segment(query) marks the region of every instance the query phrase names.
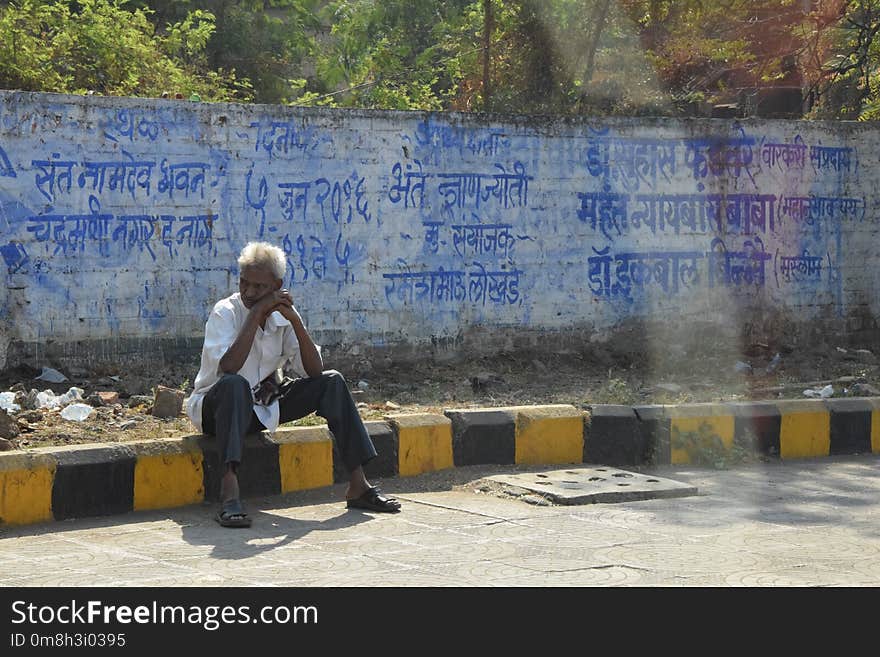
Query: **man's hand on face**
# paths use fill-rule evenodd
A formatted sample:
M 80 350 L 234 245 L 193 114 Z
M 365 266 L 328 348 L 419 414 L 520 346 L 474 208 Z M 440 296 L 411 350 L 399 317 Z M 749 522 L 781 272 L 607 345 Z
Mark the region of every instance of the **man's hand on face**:
M 261 321 L 266 319 L 273 311 L 277 310 L 284 314 L 286 309 L 293 309 L 293 303 L 292 298 L 288 290 L 284 289 L 280 289 L 269 293 L 263 297 L 252 307 L 251 311 L 257 314 Z
M 287 289 L 278 290 L 281 299 L 273 309 L 278 311 L 293 324 L 295 318 L 299 318 L 299 313 L 293 304 L 292 297 Z

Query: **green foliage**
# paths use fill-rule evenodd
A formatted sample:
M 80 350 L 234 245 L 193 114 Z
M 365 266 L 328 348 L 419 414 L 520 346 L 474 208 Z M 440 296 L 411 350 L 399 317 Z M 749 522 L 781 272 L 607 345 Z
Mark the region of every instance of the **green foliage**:
M 667 115 L 705 113 L 714 103 L 747 101 L 761 87 L 806 88 L 813 118 L 876 120 L 880 115 L 880 0 L 716 0 L 291 0 L 17 0 L 0 4 L 0 88 L 155 97 L 165 91 L 212 100 L 411 110 L 495 111 L 524 114 L 619 115 Z
M 64 9 L 59 6 L 50 5 L 30 0 L 25 0 L 17 5 L 0 8 L 0 86 L 9 89 L 38 90 L 66 90 L 70 78 L 67 63 L 62 61 L 53 66 L 53 48 L 44 45 L 53 41 L 58 30 L 57 26 L 64 18 Z
M 157 37 L 147 9 L 126 10 L 124 0 L 87 0 L 52 2 L 21 0 L 0 9 L 0 86 L 6 88 L 76 94 L 93 93 L 124 96 L 157 96 L 167 90 L 177 90 L 187 95 L 197 93 L 207 100 L 228 100 L 245 87 L 232 73 L 200 70 L 198 57 L 214 27 L 212 14 L 200 12 L 173 26 L 171 39 Z
M 874 120 L 880 117 L 880 46 L 876 37 L 880 29 L 880 0 L 857 0 L 851 1 L 835 0 L 832 7 L 823 12 L 817 11 L 812 18 L 812 32 L 807 34 L 812 47 L 812 56 L 807 72 L 813 106 L 810 118 Z
M 291 81 L 302 77 L 305 59 L 310 56 L 321 28 L 316 15 L 316 8 L 324 3 L 318 0 L 131 0 L 131 6 L 151 10 L 151 18 L 158 34 L 172 35 L 175 25 L 185 22 L 189 15 L 212 14 L 215 26 L 203 49 L 199 64 L 204 70 L 233 71 L 237 77 L 238 83 L 247 89 L 247 100 L 260 103 L 286 103 L 296 92 L 297 88 Z
M 331 25 L 329 37 L 315 52 L 316 82 L 304 87 L 303 95 L 295 100 L 298 105 L 319 104 L 329 98 L 338 106 L 396 109 L 446 110 L 457 83 L 455 60 L 461 43 L 461 26 L 468 16 L 461 11 L 471 3 L 464 0 L 423 0 L 417 3 L 406 0 L 338 0 L 327 4 L 321 16 L 325 24 Z
M 261 103 L 289 103 L 296 95 L 297 87 L 290 81 L 302 76 L 305 60 L 312 56 L 320 27 L 315 7 L 321 4 L 315 0 L 282 0 L 271 3 L 271 8 L 265 7 L 263 2 L 223 2 L 222 22 L 218 20 L 217 31 L 208 46 L 207 54 L 212 66 L 233 69 L 251 81 L 254 91 L 254 101 Z M 209 5 L 218 3 L 205 0 L 203 4 Z

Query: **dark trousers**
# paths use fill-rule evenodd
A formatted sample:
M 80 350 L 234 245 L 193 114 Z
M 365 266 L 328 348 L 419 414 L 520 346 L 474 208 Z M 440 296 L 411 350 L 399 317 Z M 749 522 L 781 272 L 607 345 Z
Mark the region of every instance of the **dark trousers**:
M 280 424 L 301 418 L 313 412 L 326 419 L 346 468 L 350 472 L 377 456 L 377 451 L 365 427 L 343 376 L 336 370 L 326 370 L 319 377 L 287 379 L 281 385 L 282 396 L 279 400 Z M 209 391 L 203 400 L 202 415 L 203 433 L 215 436 L 219 442 L 221 465 L 231 464 L 236 470 L 241 461 L 244 437 L 249 433 L 255 433 L 265 429 L 253 410 L 254 404 L 250 385 L 245 378 L 237 374 L 225 374 Z

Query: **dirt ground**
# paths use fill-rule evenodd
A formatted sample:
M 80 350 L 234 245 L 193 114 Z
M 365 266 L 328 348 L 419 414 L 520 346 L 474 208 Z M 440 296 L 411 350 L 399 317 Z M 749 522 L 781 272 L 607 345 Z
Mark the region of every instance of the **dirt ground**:
M 724 352 L 693 354 L 664 351 L 644 360 L 599 353 L 588 356 L 570 350 L 548 354 L 506 354 L 460 362 L 384 365 L 381 369 L 365 363 L 343 371 L 364 419 L 378 420 L 390 413 L 441 412 L 455 408 L 498 407 L 515 405 L 568 404 L 587 410 L 592 404 L 634 404 L 762 400 L 805 398 L 804 392 L 832 385 L 834 397 L 880 395 L 880 366 L 870 350 L 826 345 L 814 352 L 751 344 L 744 353 Z M 184 412 L 172 419 L 152 416 L 152 393 L 157 384 L 189 392 L 199 364 L 196 358 L 190 360 L 147 370 L 63 370 L 69 380 L 51 384 L 36 378 L 42 371 L 22 366 L 0 372 L 0 391 L 16 392 L 20 401 L 32 390 L 63 394 L 73 386 L 83 389 L 84 399 L 99 391 L 118 393 L 118 402 L 96 407 L 86 420 L 79 422 L 62 418 L 59 409 L 22 409 L 8 413 L 15 425 L 0 448 L 22 450 L 50 446 L 89 443 L 107 443 L 174 438 L 196 433 Z M 310 416 L 293 424 L 323 424 L 323 418 Z M 324 362 L 327 368 L 337 367 L 331 362 Z

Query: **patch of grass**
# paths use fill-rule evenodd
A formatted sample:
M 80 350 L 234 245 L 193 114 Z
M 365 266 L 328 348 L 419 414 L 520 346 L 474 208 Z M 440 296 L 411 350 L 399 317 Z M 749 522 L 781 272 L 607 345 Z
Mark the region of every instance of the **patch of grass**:
M 632 390 L 627 381 L 616 377 L 607 379 L 595 394 L 595 402 L 603 404 L 613 404 L 628 405 L 632 404 L 638 400 L 637 394 Z
M 654 392 L 650 403 L 673 405 L 691 403 L 695 402 L 695 398 L 693 394 L 687 391 L 673 392 L 661 390 Z
M 312 413 L 304 417 L 281 425 L 283 427 L 291 427 L 314 426 L 326 425 L 327 423 L 325 419 L 315 413 Z

